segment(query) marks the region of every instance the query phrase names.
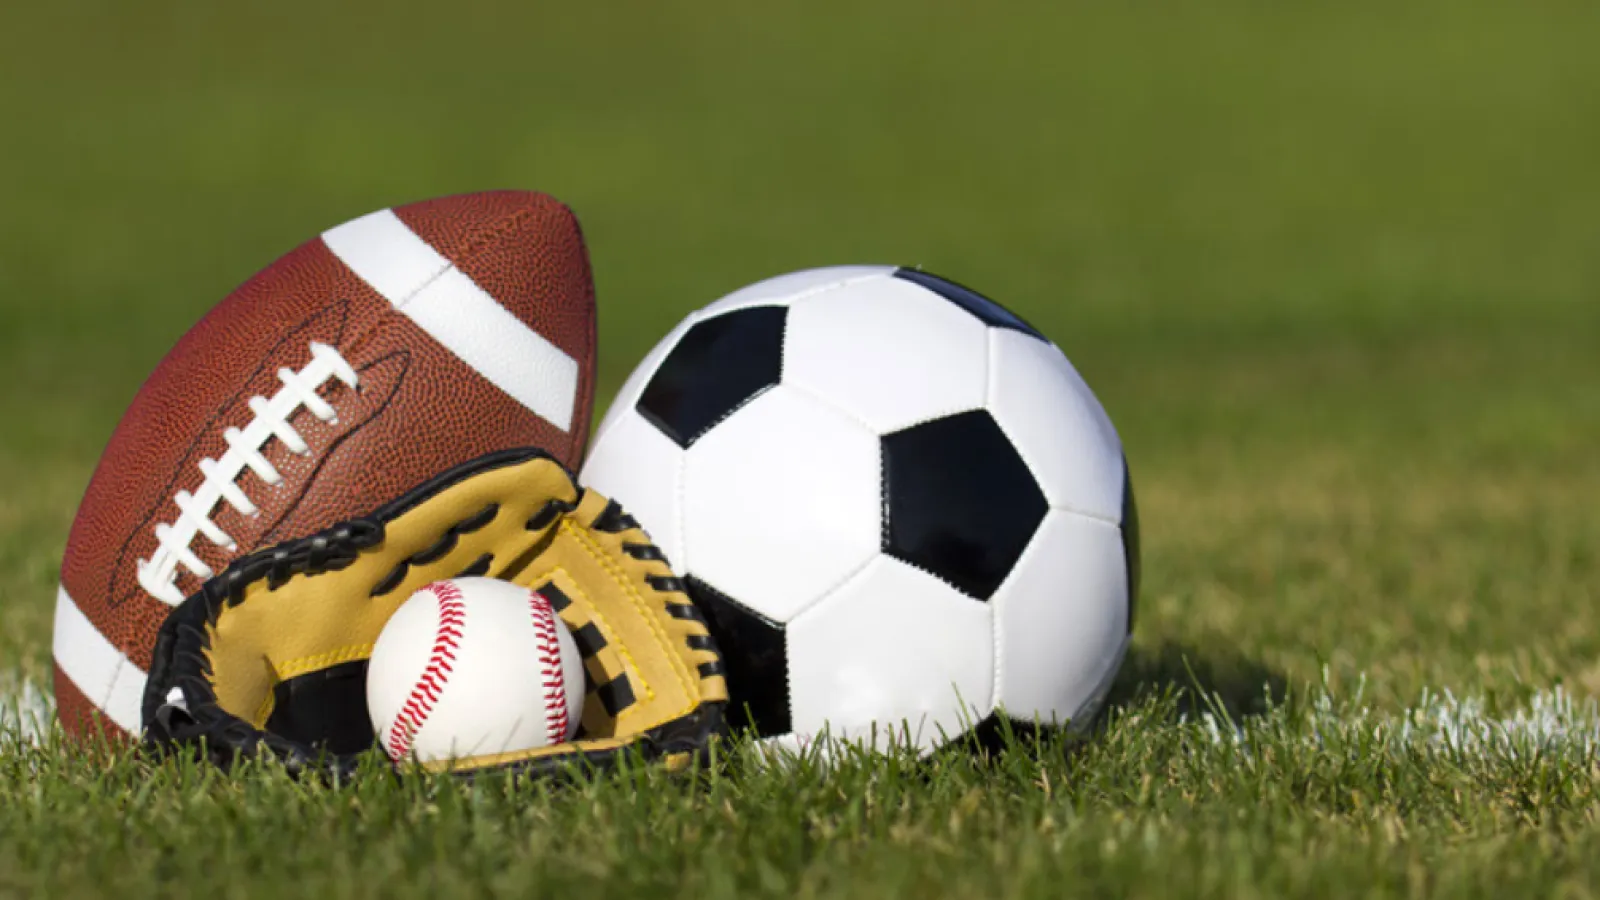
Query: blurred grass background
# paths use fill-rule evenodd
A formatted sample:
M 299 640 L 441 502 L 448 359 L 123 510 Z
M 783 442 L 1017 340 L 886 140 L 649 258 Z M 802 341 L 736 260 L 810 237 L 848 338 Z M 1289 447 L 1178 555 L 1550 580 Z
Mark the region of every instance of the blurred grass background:
M 1596 547 L 1600 542 L 1600 262 L 1594 225 L 1600 204 L 1600 6 L 1584 2 L 1032 3 L 652 3 L 124 4 L 71 0 L 0 10 L 0 667 L 45 672 L 56 563 L 77 498 L 108 434 L 145 374 L 194 319 L 252 273 L 322 228 L 376 208 L 435 195 L 497 187 L 542 188 L 572 204 L 586 226 L 601 299 L 602 404 L 643 352 L 685 313 L 749 281 L 806 266 L 855 262 L 913 263 L 973 285 L 1016 309 L 1060 342 L 1107 404 L 1128 445 L 1145 521 L 1146 589 L 1128 687 L 1196 676 L 1243 706 L 1271 685 L 1366 676 L 1379 703 L 1408 702 L 1426 685 L 1492 693 L 1561 684 L 1600 693 Z
M 543 188 L 575 206 L 587 230 L 601 300 L 602 404 L 645 350 L 683 314 L 742 284 L 791 269 L 848 262 L 916 263 L 984 290 L 1035 322 L 1065 348 L 1113 413 L 1136 475 L 1144 529 L 1145 595 L 1114 726 L 1086 751 L 984 765 L 962 758 L 669 785 L 660 772 L 559 791 L 370 780 L 323 791 L 268 773 L 234 779 L 190 767 L 103 760 L 0 743 L 0 895 L 100 893 L 373 896 L 570 891 L 671 896 L 1059 896 L 1064 889 L 1130 896 L 1593 896 L 1595 713 L 1541 724 L 1584 730 L 1550 746 L 1535 730 L 1496 750 L 1406 741 L 1350 705 L 1255 714 L 1263 697 L 1328 678 L 1339 702 L 1405 708 L 1427 688 L 1478 698 L 1491 717 L 1556 684 L 1581 701 L 1600 696 L 1600 268 L 1595 219 L 1600 206 L 1600 6 L 1584 2 L 1090 2 L 454 3 L 61 2 L 0 6 L 0 699 L 13 675 L 45 675 L 57 561 L 77 499 L 105 440 L 143 377 L 191 322 L 249 275 L 323 228 L 373 209 L 435 195 L 499 187 Z M 1150 697 L 1198 683 L 1245 724 L 1240 740 L 1213 738 L 1195 700 Z

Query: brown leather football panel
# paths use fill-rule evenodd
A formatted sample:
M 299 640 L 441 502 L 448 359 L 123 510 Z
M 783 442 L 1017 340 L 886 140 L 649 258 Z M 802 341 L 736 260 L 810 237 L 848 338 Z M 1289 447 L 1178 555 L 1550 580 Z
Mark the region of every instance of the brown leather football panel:
M 582 451 L 573 438 L 533 414 L 461 362 L 408 319 L 396 315 L 386 322 L 374 345 L 407 348 L 413 375 L 406 378 L 391 402 L 397 414 L 383 415 L 333 449 L 318 473 L 315 488 L 267 535 L 266 544 L 304 535 L 350 517 L 365 514 L 444 471 L 494 451 L 540 445 L 565 462 Z M 410 411 L 428 409 L 433 415 L 421 418 Z
M 179 490 L 197 491 L 203 477 L 198 465 L 202 458 L 220 458 L 226 451 L 225 429 L 245 426 L 254 416 L 247 406 L 251 396 L 271 397 L 281 386 L 276 374 L 280 366 L 300 370 L 311 360 L 309 344 L 313 339 L 338 347 L 352 365 L 361 367 L 362 335 L 391 313 L 391 307 L 316 240 L 299 247 L 238 289 L 184 336 L 147 380 L 118 425 L 87 488 L 70 533 L 63 560 L 62 581 L 81 610 L 108 639 L 143 666 L 152 647 L 141 635 L 152 634 L 169 608 L 136 587 L 137 561 L 150 558 L 156 548 L 155 525 L 174 520 L 179 512 L 172 499 Z M 213 565 L 229 557 L 200 537 L 194 544 L 202 558 Z M 249 533 L 231 534 L 244 552 L 254 547 Z M 243 486 L 258 503 L 265 499 L 247 475 Z
M 190 331 L 148 379 L 119 425 L 88 488 L 68 542 L 62 573 L 64 587 L 98 630 L 141 668 L 148 667 L 156 633 L 171 608 L 136 586 L 137 563 L 156 551 L 155 525 L 177 518 L 176 491 L 197 491 L 203 478 L 198 461 L 226 453 L 225 428 L 245 426 L 254 416 L 247 406 L 251 396 L 269 397 L 279 390 L 278 368 L 304 369 L 312 339 L 335 346 L 360 375 L 357 391 L 330 382 L 319 393 L 339 414 L 335 423 L 322 423 L 302 407 L 289 421 L 311 450 L 301 457 L 274 439 L 262 451 L 285 480 L 274 488 L 246 470 L 237 483 L 261 511 L 246 517 L 222 502 L 211 518 L 237 545 L 227 550 L 198 535 L 190 547 L 214 570 L 243 553 L 362 514 L 445 469 L 494 450 L 530 445 L 544 447 L 573 469 L 581 459 L 592 400 L 593 297 L 585 261 L 576 288 L 555 282 L 551 296 L 564 291 L 582 296 L 576 306 L 587 309 L 589 353 L 577 356 L 582 374 L 573 434 L 563 433 L 512 400 L 400 314 L 333 256 L 319 239 L 294 250 L 240 288 Z M 541 310 L 567 307 L 567 300 L 534 302 L 507 293 L 494 296 L 551 338 Z M 79 735 L 89 703 L 59 674 L 56 683 L 67 699 L 61 718 L 69 734 Z M 473 232 L 467 217 L 444 204 L 434 219 L 462 219 L 461 234 Z M 186 595 L 198 589 L 202 579 L 184 573 L 176 585 Z M 509 203 L 512 214 L 529 195 L 510 192 L 493 203 Z M 491 240 L 480 253 L 495 254 Z
M 236 555 L 277 541 L 277 527 L 313 488 L 321 490 L 319 475 L 336 450 L 390 410 L 394 398 L 410 373 L 411 354 L 404 349 L 385 352 L 371 331 L 366 338 L 369 351 L 383 354 L 370 362 L 354 364 L 359 380 L 354 391 L 340 383 L 325 386 L 318 394 L 336 410 L 336 420 L 324 423 L 302 406 L 289 422 L 308 447 L 305 453 L 296 454 L 280 441 L 270 441 L 261 452 L 281 477 L 279 485 L 271 485 L 247 468 L 235 482 L 260 509 L 249 517 L 225 503 L 217 505 L 211 519 L 238 543 L 239 549 L 232 553 L 199 536 L 191 546 L 214 571 L 221 571 Z M 137 571 L 128 563 L 122 575 L 119 605 L 139 591 L 133 579 Z M 199 590 L 204 580 L 187 572 L 177 582 L 185 597 Z M 153 528 L 147 545 L 154 549 Z
M 543 446 L 562 459 L 574 459 L 581 450 L 574 438 L 537 417 L 462 363 L 408 319 L 392 314 L 364 340 L 368 354 L 381 354 L 369 364 L 352 361 L 362 377 L 358 391 L 336 388 L 326 396 L 341 416 L 336 424 L 322 424 L 303 408 L 291 421 L 312 452 L 300 457 L 274 439 L 263 452 L 284 479 L 278 487 L 269 486 L 247 471 L 237 483 L 260 508 L 256 516 L 246 516 L 220 503 L 212 518 L 237 544 L 231 553 L 198 535 L 190 547 L 218 572 L 238 555 L 366 513 L 442 471 L 492 451 L 522 446 Z M 177 489 L 196 490 L 201 480 L 199 458 L 219 458 L 227 449 L 220 432 L 229 425 L 242 426 L 250 415 L 246 408 L 241 420 L 220 422 L 189 456 L 173 489 L 151 515 L 129 532 L 125 551 L 111 568 L 116 578 L 87 578 L 88 592 L 74 593 L 80 578 L 65 581 L 68 590 L 97 629 L 141 668 L 148 667 L 156 633 L 171 608 L 137 587 L 137 563 L 156 551 L 155 525 L 175 518 L 178 511 L 170 498 Z M 184 572 L 176 583 L 185 596 L 199 589 L 203 579 Z M 86 574 L 94 571 L 70 556 L 68 569 Z M 413 410 L 435 409 L 435 416 L 420 419 Z
M 574 436 L 580 450 L 586 443 L 593 402 L 596 347 L 595 293 L 589 260 L 578 220 L 569 208 L 546 193 L 499 191 L 420 202 L 395 209 L 395 214 L 425 241 L 455 262 L 457 268 L 495 299 L 578 362 L 580 375 L 573 417 Z M 562 457 L 562 461 L 573 469 L 582 459 Z
M 548 195 L 534 192 L 502 191 L 416 203 L 394 209 L 396 216 L 436 250 L 450 258 L 461 271 L 513 313 L 574 358 L 583 361 L 593 356 L 595 308 L 592 274 L 578 220 L 568 207 Z

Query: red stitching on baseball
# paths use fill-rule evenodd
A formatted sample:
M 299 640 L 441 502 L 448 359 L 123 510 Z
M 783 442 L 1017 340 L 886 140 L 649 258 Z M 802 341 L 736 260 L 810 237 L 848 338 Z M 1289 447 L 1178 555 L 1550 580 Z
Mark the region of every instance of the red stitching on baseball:
M 443 689 L 446 677 L 453 669 L 465 619 L 465 607 L 460 589 L 451 582 L 438 582 L 421 588 L 435 595 L 439 608 L 439 624 L 428 662 L 391 726 L 386 737 L 385 746 L 391 758 L 399 762 L 410 755 L 413 740 L 424 724 Z
M 539 644 L 539 661 L 541 665 L 541 682 L 544 690 L 547 736 L 551 745 L 562 743 L 566 738 L 569 722 L 567 695 L 554 611 L 546 598 L 536 591 L 529 590 L 529 604 L 533 624 Z

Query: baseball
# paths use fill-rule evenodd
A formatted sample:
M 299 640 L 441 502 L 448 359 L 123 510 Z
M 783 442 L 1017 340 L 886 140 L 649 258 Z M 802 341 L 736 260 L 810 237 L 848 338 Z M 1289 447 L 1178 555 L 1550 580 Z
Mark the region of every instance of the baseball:
M 585 683 L 581 658 L 571 634 L 543 596 L 528 588 L 491 578 L 459 578 L 426 585 L 403 603 L 381 631 L 371 655 L 366 687 L 369 712 L 377 739 L 392 760 L 438 761 L 533 749 L 571 740 L 579 724 Z

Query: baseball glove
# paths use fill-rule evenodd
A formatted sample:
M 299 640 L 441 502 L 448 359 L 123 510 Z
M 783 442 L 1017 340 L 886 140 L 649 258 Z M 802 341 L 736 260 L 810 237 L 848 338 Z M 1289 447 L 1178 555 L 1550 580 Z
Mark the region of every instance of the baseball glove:
M 626 752 L 685 766 L 723 732 L 726 695 L 722 660 L 701 616 L 655 546 L 617 504 L 576 486 L 568 471 L 540 450 L 493 454 L 452 470 L 364 517 L 241 558 L 174 610 L 159 634 L 144 700 L 145 740 L 162 748 L 198 751 L 219 764 L 270 752 L 293 770 L 324 769 L 347 774 L 375 743 L 365 701 L 365 669 L 377 635 L 400 604 L 421 586 L 445 578 L 482 574 L 533 588 L 544 594 L 572 632 L 583 659 L 587 685 L 582 724 L 573 742 L 429 765 L 464 773 L 500 769 L 546 774 L 576 762 L 605 768 Z

